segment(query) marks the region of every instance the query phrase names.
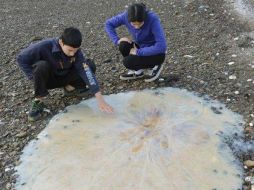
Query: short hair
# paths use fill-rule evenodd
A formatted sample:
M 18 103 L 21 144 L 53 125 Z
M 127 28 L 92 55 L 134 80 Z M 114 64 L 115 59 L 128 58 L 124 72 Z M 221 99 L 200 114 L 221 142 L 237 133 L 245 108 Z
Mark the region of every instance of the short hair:
M 135 3 L 129 6 L 127 11 L 128 13 L 128 21 L 131 22 L 142 22 L 146 19 L 147 13 L 145 4 L 141 3 Z
M 79 30 L 79 29 L 72 27 L 68 27 L 70 28 L 66 28 L 63 32 L 60 38 L 61 40 L 62 38 L 63 43 L 66 45 L 70 46 L 74 48 L 79 48 L 81 46 L 82 40 L 82 35 L 80 31 Z

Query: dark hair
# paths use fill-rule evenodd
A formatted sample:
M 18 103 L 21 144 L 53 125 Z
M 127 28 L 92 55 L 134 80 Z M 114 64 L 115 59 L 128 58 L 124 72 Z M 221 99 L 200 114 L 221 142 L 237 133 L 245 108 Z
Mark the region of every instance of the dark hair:
M 81 46 L 82 40 L 82 35 L 80 31 L 77 28 L 71 27 L 67 28 L 63 31 L 63 32 L 60 38 L 61 40 L 62 38 L 63 43 L 66 45 L 70 46 L 74 48 L 79 48 Z
M 142 22 L 146 19 L 147 13 L 145 4 L 141 3 L 135 3 L 129 6 L 127 11 L 128 13 L 128 21 L 131 22 Z

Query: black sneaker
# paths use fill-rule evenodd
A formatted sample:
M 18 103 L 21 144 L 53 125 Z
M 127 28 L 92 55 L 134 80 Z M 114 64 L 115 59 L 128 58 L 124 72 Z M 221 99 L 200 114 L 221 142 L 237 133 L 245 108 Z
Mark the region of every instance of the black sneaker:
M 71 90 L 73 91 L 67 91 L 64 87 L 64 97 L 74 96 L 78 96 L 81 97 L 85 96 L 89 94 L 89 88 L 77 89 Z
M 33 100 L 32 103 L 31 109 L 28 115 L 28 120 L 31 121 L 35 121 L 39 119 L 42 115 L 42 111 L 43 112 L 45 106 L 43 102 L 39 100 Z
M 140 78 L 144 77 L 144 72 L 142 72 L 139 74 L 135 74 L 134 70 L 133 72 L 129 72 L 126 74 L 122 74 L 120 77 L 121 80 L 131 80 Z
M 157 79 L 159 76 L 163 68 L 163 67 L 162 63 L 161 65 L 157 65 L 153 68 L 151 73 L 148 77 L 148 78 L 145 79 L 145 82 L 151 82 Z

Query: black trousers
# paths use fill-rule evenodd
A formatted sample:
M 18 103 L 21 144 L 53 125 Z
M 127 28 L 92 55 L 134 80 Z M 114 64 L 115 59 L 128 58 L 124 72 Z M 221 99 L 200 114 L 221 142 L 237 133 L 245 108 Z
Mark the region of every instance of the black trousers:
M 34 83 L 35 97 L 44 97 L 48 95 L 48 89 L 51 89 L 63 87 L 67 85 L 70 85 L 78 89 L 81 89 L 86 87 L 86 85 L 84 81 L 73 66 L 66 74 L 62 76 L 55 72 L 52 65 L 46 61 L 42 60 L 37 62 L 33 65 L 33 79 Z M 88 64 L 93 72 L 95 73 L 96 69 L 94 62 L 90 60 L 89 62 L 88 60 Z
M 165 54 L 160 54 L 149 56 L 145 56 L 129 55 L 131 48 L 135 47 L 134 46 L 134 43 L 131 44 L 127 42 L 120 42 L 119 46 L 119 50 L 123 56 L 124 57 L 123 62 L 124 66 L 128 69 L 138 71 L 136 70 L 152 68 L 157 65 L 159 65 L 163 63 L 165 59 Z

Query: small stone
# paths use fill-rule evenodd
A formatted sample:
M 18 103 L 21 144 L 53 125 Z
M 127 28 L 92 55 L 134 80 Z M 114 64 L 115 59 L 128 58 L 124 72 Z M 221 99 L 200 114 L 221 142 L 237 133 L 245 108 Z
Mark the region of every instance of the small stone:
M 18 133 L 16 136 L 16 137 L 21 138 L 25 137 L 27 135 L 26 132 L 23 131 L 23 132 Z
M 43 38 L 44 37 L 34 36 L 32 37 L 31 37 L 30 41 L 32 42 L 42 40 Z
M 254 161 L 250 160 L 248 160 L 244 162 L 244 165 L 248 167 L 246 168 L 253 168 L 254 166 Z
M 245 182 L 250 182 L 248 183 L 254 184 L 254 176 L 248 176 L 246 177 L 245 178 Z
M 191 59 L 195 57 L 191 55 L 190 55 L 184 55 L 184 58 L 190 58 Z
M 11 168 L 5 168 L 5 172 L 7 172 L 11 170 Z
M 44 110 L 43 111 L 47 113 L 50 113 L 50 109 L 44 108 Z
M 232 65 L 236 62 L 229 62 L 228 65 Z
M 104 63 L 108 63 L 112 62 L 112 59 L 107 59 L 102 62 Z
M 232 54 L 232 57 L 235 58 L 238 56 L 236 54 Z
M 233 92 L 237 95 L 239 95 L 239 91 L 237 91 Z
M 230 75 L 229 78 L 231 80 L 235 80 L 237 77 L 234 75 Z
M 11 189 L 11 184 L 9 183 L 7 183 L 5 187 L 7 189 Z
M 249 126 L 253 127 L 253 123 L 251 123 L 253 122 L 249 123 Z

